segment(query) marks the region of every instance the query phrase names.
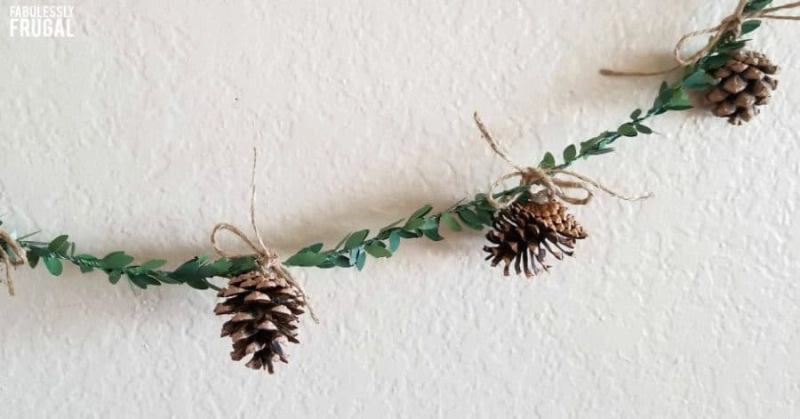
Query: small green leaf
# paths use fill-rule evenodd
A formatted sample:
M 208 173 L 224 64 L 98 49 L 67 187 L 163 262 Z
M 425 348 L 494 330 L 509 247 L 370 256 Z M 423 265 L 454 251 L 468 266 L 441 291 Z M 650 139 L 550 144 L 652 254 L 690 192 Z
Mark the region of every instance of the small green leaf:
M 365 251 L 375 258 L 390 257 L 392 256 L 392 252 L 386 248 L 376 244 L 372 243 L 365 246 Z
M 634 137 L 638 135 L 637 131 L 631 123 L 627 123 L 622 125 L 618 128 L 618 133 L 624 136 L 629 137 Z
M 431 205 L 427 204 L 415 211 L 409 218 L 410 219 L 418 218 L 422 217 L 426 215 L 431 211 L 433 207 Z
M 398 248 L 400 244 L 400 236 L 399 236 L 397 231 L 394 231 L 390 234 L 389 239 L 389 249 L 391 252 L 395 252 Z
M 640 124 L 638 124 L 638 123 L 634 125 L 635 127 L 640 133 L 645 134 L 651 134 L 653 133 L 652 129 L 647 126 Z
M 67 241 L 69 236 L 65 235 L 62 235 L 57 237 L 50 242 L 48 246 L 49 251 L 57 253 L 61 253 L 62 249 L 66 246 L 68 249 L 69 244 Z M 63 249 L 64 251 L 67 249 Z
M 289 266 L 316 266 L 321 263 L 326 259 L 326 256 L 321 254 L 309 252 L 300 252 L 294 255 L 287 259 L 284 263 Z
M 716 80 L 711 76 L 703 70 L 698 70 L 685 78 L 681 84 L 682 88 L 689 90 L 704 90 L 710 87 L 714 84 Z
M 729 60 L 730 56 L 726 54 L 715 54 L 717 55 L 708 56 L 702 59 L 698 62 L 698 66 L 702 69 L 707 71 L 716 69 L 721 67 L 725 65 Z
M 323 247 L 323 243 L 317 243 L 312 245 L 305 248 L 301 249 L 301 252 L 306 251 L 314 253 L 319 253 L 320 251 Z
M 208 282 L 204 279 L 200 278 L 198 279 L 194 279 L 188 280 L 187 279 L 186 284 L 193 288 L 201 290 L 204 290 L 209 288 Z
M 427 230 L 438 229 L 438 219 L 434 217 L 424 219 L 423 225 L 420 225 L 419 229 L 425 231 Z
M 333 261 L 334 265 L 340 267 L 349 267 L 353 265 L 349 257 L 342 255 L 340 255 L 333 259 Z
M 760 26 L 762 22 L 759 20 L 748 20 L 742 24 L 740 35 L 744 35 L 754 31 L 758 29 Z
M 441 216 L 441 220 L 447 227 L 456 232 L 460 232 L 463 230 L 461 226 L 452 216 L 450 212 L 444 212 Z
M 119 280 L 121 277 L 121 271 L 117 270 L 116 270 L 109 272 L 108 277 L 109 275 L 109 282 L 112 284 L 117 284 Z
M 421 218 L 411 218 L 413 219 L 409 219 L 407 223 L 403 226 L 403 230 L 410 231 L 416 230 L 417 229 L 421 227 L 425 222 L 425 220 Z
M 93 271 L 94 269 L 93 267 L 86 265 L 79 265 L 80 272 L 83 273 L 88 273 Z
M 660 94 L 664 93 L 669 90 L 669 86 L 666 81 L 662 81 L 662 82 L 659 88 L 659 92 Z
M 60 260 L 56 258 L 52 257 L 43 257 L 42 259 L 47 269 L 52 275 L 57 276 L 61 275 L 63 271 L 63 266 Z
M 370 231 L 365 229 L 352 233 L 345 242 L 344 249 L 347 250 L 354 248 L 362 244 L 368 235 Z
M 423 230 L 423 234 L 429 239 L 433 241 L 441 241 L 445 239 L 438 233 L 438 229 L 434 229 L 436 230 Z
M 99 261 L 104 269 L 121 269 L 125 267 L 134 261 L 134 257 L 126 254 L 122 251 L 117 251 L 109 254 Z
M 356 259 L 356 266 L 359 271 L 363 270 L 366 260 L 366 253 L 361 249 L 360 248 Z
M 143 263 L 139 266 L 140 269 L 145 270 L 154 270 L 159 268 L 166 264 L 167 262 L 166 260 L 156 259 L 152 259 L 154 260 L 149 260 Z
M 465 225 L 473 229 L 478 231 L 482 230 L 481 224 L 482 224 L 477 214 L 476 214 L 471 210 L 467 208 L 462 208 L 457 210 L 458 215 Z
M 601 155 L 610 153 L 614 151 L 614 149 L 612 148 L 603 148 L 605 149 L 593 150 L 589 151 L 588 154 L 591 155 Z
M 550 169 L 555 167 L 556 165 L 554 156 L 549 152 L 547 152 L 543 158 L 543 159 L 539 165 L 541 168 L 546 169 Z
M 40 256 L 37 254 L 33 252 L 29 251 L 26 252 L 26 257 L 28 261 L 28 263 L 31 268 L 35 268 L 40 260 Z
M 736 51 L 741 49 L 746 46 L 747 42 L 750 42 L 749 38 L 744 40 L 734 41 L 728 42 L 724 42 L 717 45 L 715 49 L 717 52 L 721 52 Z
M 630 115 L 630 119 L 633 120 L 635 120 L 639 118 L 641 116 L 642 112 L 642 110 L 641 109 L 637 109 Z
M 763 9 L 770 4 L 771 4 L 773 0 L 752 0 L 746 4 L 744 9 L 744 13 L 755 12 Z
M 575 145 L 573 144 L 564 149 L 563 154 L 564 161 L 567 163 L 574 161 L 577 156 L 577 150 Z

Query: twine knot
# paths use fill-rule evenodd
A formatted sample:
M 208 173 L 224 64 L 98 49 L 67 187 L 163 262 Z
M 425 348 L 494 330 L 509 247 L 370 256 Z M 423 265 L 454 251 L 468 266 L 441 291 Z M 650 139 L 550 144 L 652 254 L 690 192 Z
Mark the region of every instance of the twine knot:
M 679 65 L 663 70 L 650 72 L 628 71 L 620 71 L 601 68 L 600 73 L 606 76 L 652 76 L 666 74 L 685 66 L 694 64 L 713 51 L 714 46 L 728 33 L 732 33 L 734 40 L 740 36 L 743 24 L 748 20 L 753 19 L 790 20 L 800 20 L 800 16 L 775 15 L 778 11 L 800 7 L 800 1 L 793 2 L 783 5 L 755 11 L 744 12 L 750 0 L 739 0 L 737 7 L 732 14 L 726 17 L 716 26 L 691 32 L 680 38 L 673 51 L 674 57 Z M 683 51 L 687 42 L 695 37 L 706 34 L 714 34 L 704 47 L 688 57 L 684 56 Z
M 25 264 L 27 260 L 25 251 L 17 241 L 7 232 L 3 230 L 0 230 L 0 243 L 5 244 L 0 246 L 0 260 L 2 260 L 5 266 L 6 274 L 5 282 L 8 290 L 9 295 L 14 296 L 15 292 L 12 274 L 14 268 Z M 6 251 L 6 247 L 10 253 L 10 254 Z
M 617 198 L 629 201 L 636 201 L 649 198 L 653 194 L 647 194 L 636 197 L 627 197 L 616 192 L 596 181 L 575 172 L 557 168 L 523 167 L 512 160 L 499 142 L 489 132 L 481 120 L 476 111 L 473 116 L 476 124 L 483 137 L 494 151 L 498 155 L 516 169 L 512 172 L 504 175 L 491 184 L 487 193 L 487 202 L 495 208 L 499 210 L 507 208 L 515 202 L 526 192 L 530 193 L 530 200 L 542 204 L 554 199 L 559 199 L 567 203 L 575 205 L 587 205 L 594 196 L 592 188 L 597 188 Z M 496 198 L 494 192 L 497 187 L 507 180 L 516 177 L 520 177 L 520 186 L 532 187 L 538 185 L 541 189 L 535 192 L 529 190 Z M 570 195 L 567 190 L 576 190 L 585 192 L 583 196 Z M 561 175 L 568 178 L 555 177 Z
M 212 231 L 210 240 L 212 247 L 216 253 L 223 257 L 232 258 L 254 257 L 259 271 L 267 277 L 270 271 L 276 272 L 292 286 L 296 288 L 305 303 L 310 315 L 315 322 L 319 324 L 319 320 L 315 314 L 309 299 L 302 286 L 296 282 L 289 272 L 283 265 L 276 251 L 266 246 L 255 221 L 255 212 L 256 192 L 255 173 L 257 157 L 257 152 L 254 147 L 254 151 L 251 185 L 250 221 L 258 243 L 255 243 L 243 232 L 237 227 L 227 223 L 218 223 Z M 217 243 L 217 235 L 223 231 L 227 231 L 237 236 L 252 249 L 254 253 L 236 253 L 225 250 Z

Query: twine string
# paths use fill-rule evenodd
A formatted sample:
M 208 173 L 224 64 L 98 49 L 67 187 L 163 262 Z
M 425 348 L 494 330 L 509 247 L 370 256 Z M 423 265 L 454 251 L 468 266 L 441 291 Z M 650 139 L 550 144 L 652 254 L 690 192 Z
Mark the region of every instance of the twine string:
M 18 242 L 7 232 L 3 230 L 0 230 L 0 241 L 6 244 L 11 255 L 6 251 L 5 246 L 0 246 L 0 260 L 2 260 L 4 264 L 6 272 L 6 277 L 5 282 L 10 296 L 14 296 L 15 292 L 12 274 L 15 267 L 23 265 L 26 263 L 26 255 L 24 250 Z
M 629 197 L 616 192 L 597 181 L 575 172 L 556 168 L 523 167 L 512 159 L 499 141 L 492 136 L 476 111 L 473 116 L 476 124 L 483 137 L 494 151 L 498 155 L 516 170 L 499 178 L 489 186 L 487 194 L 487 202 L 495 208 L 501 210 L 507 208 L 519 199 L 525 192 L 520 192 L 496 199 L 494 191 L 507 180 L 516 177 L 520 177 L 520 186 L 541 186 L 540 190 L 531 194 L 531 199 L 538 203 L 543 203 L 555 198 L 574 205 L 587 205 L 594 196 L 592 188 L 596 188 L 614 197 L 628 201 L 637 201 L 650 198 L 652 193 L 634 197 Z M 576 190 L 585 192 L 584 196 L 578 196 L 568 193 L 567 190 Z M 568 179 L 556 177 L 556 175 L 566 176 Z
M 784 15 L 776 15 L 775 12 L 800 7 L 800 1 L 755 11 L 744 12 L 749 0 L 740 0 L 732 14 L 726 17 L 716 26 L 691 32 L 680 38 L 673 51 L 673 55 L 678 64 L 667 69 L 649 72 L 633 71 L 620 71 L 608 69 L 601 69 L 600 74 L 607 76 L 651 76 L 667 74 L 688 65 L 694 64 L 711 52 L 716 44 L 728 33 L 733 33 L 735 39 L 740 36 L 744 22 L 751 19 L 780 20 L 787 20 L 800 21 L 800 16 Z M 686 44 L 693 38 L 708 34 L 714 34 L 705 46 L 687 58 L 683 53 Z
M 257 150 L 253 148 L 253 161 L 251 182 L 250 217 L 251 226 L 257 239 L 257 243 L 253 242 L 247 235 L 238 228 L 228 223 L 218 223 L 211 232 L 211 245 L 215 252 L 221 256 L 229 258 L 255 257 L 256 263 L 260 271 L 266 276 L 270 269 L 277 271 L 290 285 L 296 288 L 305 303 L 311 317 L 317 324 L 319 321 L 310 303 L 310 299 L 302 287 L 282 264 L 276 252 L 272 249 L 266 246 L 255 221 L 256 186 L 255 175 L 257 164 Z M 255 253 L 236 253 L 225 250 L 217 243 L 217 235 L 223 231 L 227 231 L 239 237 Z

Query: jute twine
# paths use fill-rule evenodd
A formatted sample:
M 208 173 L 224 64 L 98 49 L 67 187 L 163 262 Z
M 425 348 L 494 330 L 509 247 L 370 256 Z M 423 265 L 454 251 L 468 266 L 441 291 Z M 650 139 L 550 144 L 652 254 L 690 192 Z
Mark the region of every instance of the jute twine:
M 220 223 L 215 226 L 211 235 L 211 244 L 215 252 L 221 256 L 228 258 L 254 257 L 259 270 L 267 278 L 271 270 L 284 278 L 287 282 L 298 290 L 306 305 L 313 320 L 317 323 L 320 323 L 311 306 L 309 298 L 301 285 L 297 283 L 283 264 L 274 250 L 266 246 L 255 221 L 256 186 L 255 179 L 255 174 L 257 158 L 257 152 L 254 147 L 253 165 L 251 183 L 250 221 L 257 240 L 256 244 L 238 228 L 228 223 Z M 227 231 L 236 235 L 249 247 L 255 252 L 253 253 L 237 253 L 226 251 L 217 242 L 217 235 L 223 231 Z
M 10 234 L 3 230 L 0 230 L 0 241 L 5 243 L 13 256 L 13 261 L 11 256 L 5 250 L 4 246 L 0 246 L 0 260 L 2 260 L 5 266 L 6 274 L 5 282 L 10 296 L 15 296 L 14 284 L 12 276 L 13 268 L 26 264 L 26 255 L 24 250 L 14 238 Z
M 744 22 L 751 19 L 792 20 L 796 21 L 800 20 L 800 16 L 777 15 L 773 13 L 783 10 L 796 8 L 800 7 L 800 1 L 790 3 L 783 5 L 750 12 L 744 12 L 749 0 L 739 0 L 737 7 L 732 14 L 726 17 L 717 26 L 692 32 L 683 36 L 676 45 L 674 51 L 674 57 L 678 64 L 673 67 L 663 70 L 650 72 L 630 71 L 621 71 L 605 69 L 601 69 L 600 74 L 608 76 L 652 76 L 666 74 L 688 65 L 694 64 L 711 52 L 714 46 L 729 32 L 737 39 L 741 33 Z M 714 34 L 702 49 L 687 57 L 682 53 L 687 42 L 693 38 L 706 34 Z
M 556 198 L 573 205 L 586 205 L 593 199 L 592 187 L 603 191 L 614 197 L 629 201 L 637 201 L 649 198 L 653 194 L 648 194 L 636 197 L 628 197 L 620 194 L 592 179 L 571 171 L 553 168 L 525 167 L 512 160 L 499 142 L 488 131 L 476 111 L 473 116 L 477 126 L 483 137 L 495 152 L 517 170 L 501 177 L 491 184 L 487 193 L 487 201 L 495 208 L 501 210 L 507 208 L 522 196 L 524 192 L 514 194 L 497 199 L 494 192 L 497 187 L 507 180 L 516 177 L 520 177 L 520 186 L 538 186 L 542 188 L 535 192 L 531 192 L 531 199 L 535 202 L 542 204 Z M 565 190 L 576 190 L 585 192 L 585 196 L 577 196 L 569 194 Z M 572 179 L 557 178 L 557 175 L 567 176 Z

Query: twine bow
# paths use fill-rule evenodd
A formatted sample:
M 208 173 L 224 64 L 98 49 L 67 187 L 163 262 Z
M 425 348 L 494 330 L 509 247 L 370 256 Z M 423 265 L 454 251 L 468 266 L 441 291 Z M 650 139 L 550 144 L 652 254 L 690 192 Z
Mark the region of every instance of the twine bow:
M 531 194 L 531 199 L 538 203 L 544 203 L 555 198 L 574 205 L 587 205 L 593 197 L 592 187 L 602 190 L 612 196 L 629 201 L 636 201 L 649 198 L 653 194 L 648 194 L 636 197 L 627 197 L 614 191 L 592 179 L 571 171 L 555 168 L 524 167 L 514 162 L 500 144 L 488 131 L 476 111 L 473 116 L 477 126 L 483 137 L 497 154 L 517 170 L 501 177 L 491 184 L 487 193 L 487 203 L 500 210 L 507 208 L 523 195 L 524 191 L 497 199 L 494 195 L 495 189 L 505 181 L 512 178 L 520 177 L 520 186 L 541 186 L 541 190 Z M 585 192 L 585 196 L 577 196 L 569 194 L 566 190 L 581 190 Z M 555 177 L 557 175 L 569 176 L 572 180 Z
M 717 26 L 692 32 L 685 35 L 678 41 L 673 52 L 675 59 L 679 64 L 671 68 L 659 71 L 649 72 L 627 71 L 620 71 L 605 69 L 601 69 L 600 74 L 608 76 L 652 76 L 666 74 L 685 66 L 694 64 L 711 52 L 716 44 L 729 32 L 733 33 L 734 38 L 738 38 L 742 30 L 742 26 L 747 19 L 800 20 L 800 16 L 775 15 L 778 11 L 800 7 L 800 1 L 793 2 L 783 5 L 750 12 L 744 12 L 750 0 L 740 0 L 734 12 L 722 20 Z M 683 50 L 688 41 L 698 36 L 706 34 L 714 34 L 703 48 L 688 57 L 684 57 Z
M 272 249 L 266 246 L 255 221 L 255 213 L 256 191 L 255 174 L 257 155 L 256 149 L 254 147 L 253 167 L 252 171 L 251 186 L 250 218 L 251 224 L 257 240 L 256 244 L 243 232 L 239 228 L 227 223 L 220 223 L 215 226 L 211 235 L 211 245 L 215 252 L 221 256 L 229 258 L 255 257 L 255 261 L 261 273 L 267 276 L 270 270 L 274 270 L 284 277 L 287 282 L 298 290 L 305 303 L 310 315 L 315 322 L 320 323 L 310 303 L 310 300 L 300 284 L 296 282 L 287 269 L 282 264 L 276 252 Z M 222 248 L 217 242 L 217 235 L 223 231 L 227 231 L 237 236 L 255 252 L 253 253 L 245 254 L 230 252 Z
M 4 246 L 0 246 L 0 260 L 2 260 L 5 266 L 6 274 L 6 280 L 5 280 L 9 295 L 14 296 L 15 292 L 12 275 L 13 269 L 26 263 L 26 256 L 25 252 L 19 244 L 10 234 L 3 230 L 0 230 L 0 242 L 5 243 L 12 255 L 8 254 Z

